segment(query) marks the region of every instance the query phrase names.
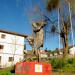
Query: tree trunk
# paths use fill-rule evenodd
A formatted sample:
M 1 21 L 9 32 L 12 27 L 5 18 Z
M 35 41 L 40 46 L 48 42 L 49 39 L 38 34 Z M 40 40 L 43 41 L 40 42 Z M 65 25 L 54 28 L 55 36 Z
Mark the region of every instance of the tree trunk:
M 64 58 L 68 58 L 68 50 L 69 52 L 68 47 L 68 30 L 65 35 L 65 43 L 64 54 Z

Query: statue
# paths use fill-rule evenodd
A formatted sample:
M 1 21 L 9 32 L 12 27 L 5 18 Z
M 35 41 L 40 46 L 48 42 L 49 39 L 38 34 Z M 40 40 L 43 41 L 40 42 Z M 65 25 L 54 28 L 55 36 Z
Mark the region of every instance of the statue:
M 29 43 L 32 48 L 33 54 L 35 54 L 34 43 L 34 37 L 30 36 L 28 36 L 27 39 Z
M 36 22 L 32 23 L 33 30 L 34 36 L 34 46 L 36 55 L 39 53 L 40 47 L 43 47 L 44 39 L 44 29 L 43 28 L 46 24 L 46 22 L 42 21 L 40 22 Z
M 39 57 L 40 53 L 40 47 L 43 47 L 44 39 L 44 28 L 48 23 L 48 21 L 53 22 L 45 15 L 43 15 L 45 19 L 41 21 L 37 22 L 33 22 L 32 24 L 33 32 L 34 35 L 32 37 L 28 37 L 27 39 L 29 43 L 32 47 L 33 52 L 36 56 L 37 54 L 39 59 L 40 55 Z
M 29 43 L 33 48 L 34 45 L 34 38 L 30 36 L 28 36 L 27 39 Z

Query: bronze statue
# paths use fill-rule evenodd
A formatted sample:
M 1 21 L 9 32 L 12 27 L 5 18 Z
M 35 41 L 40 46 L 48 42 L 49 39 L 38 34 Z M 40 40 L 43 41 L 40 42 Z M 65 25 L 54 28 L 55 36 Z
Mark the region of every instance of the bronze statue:
M 40 47 L 43 47 L 44 39 L 44 29 L 43 28 L 46 24 L 46 22 L 42 21 L 40 22 L 36 22 L 32 23 L 34 36 L 34 41 L 35 45 L 34 43 L 35 53 L 38 54 L 38 52 L 40 49 Z
M 38 55 L 38 62 L 40 59 L 40 47 L 43 47 L 44 39 L 44 29 L 43 28 L 46 24 L 46 22 L 42 21 L 38 22 L 36 22 L 32 23 L 33 30 L 33 34 L 34 34 L 32 37 L 30 36 L 27 37 L 27 39 L 32 48 L 33 52 L 37 57 Z

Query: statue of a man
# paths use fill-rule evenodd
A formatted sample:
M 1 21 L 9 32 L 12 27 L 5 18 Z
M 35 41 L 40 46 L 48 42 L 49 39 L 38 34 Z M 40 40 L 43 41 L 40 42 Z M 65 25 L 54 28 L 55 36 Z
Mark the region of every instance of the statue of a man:
M 34 36 L 34 45 L 36 53 L 37 54 L 39 49 L 41 48 L 39 47 L 43 47 L 44 39 L 44 29 L 43 28 L 46 24 L 46 23 L 42 21 L 40 22 L 35 22 L 32 24 L 33 28 Z

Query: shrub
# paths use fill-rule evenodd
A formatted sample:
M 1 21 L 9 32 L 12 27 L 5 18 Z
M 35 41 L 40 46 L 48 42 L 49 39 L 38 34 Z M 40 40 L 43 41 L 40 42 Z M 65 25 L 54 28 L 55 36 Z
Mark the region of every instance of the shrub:
M 61 58 L 62 59 L 58 58 L 54 58 L 50 60 L 50 62 L 52 65 L 53 71 L 59 71 L 60 70 L 64 72 L 75 72 L 75 58 L 71 58 L 67 59 Z

